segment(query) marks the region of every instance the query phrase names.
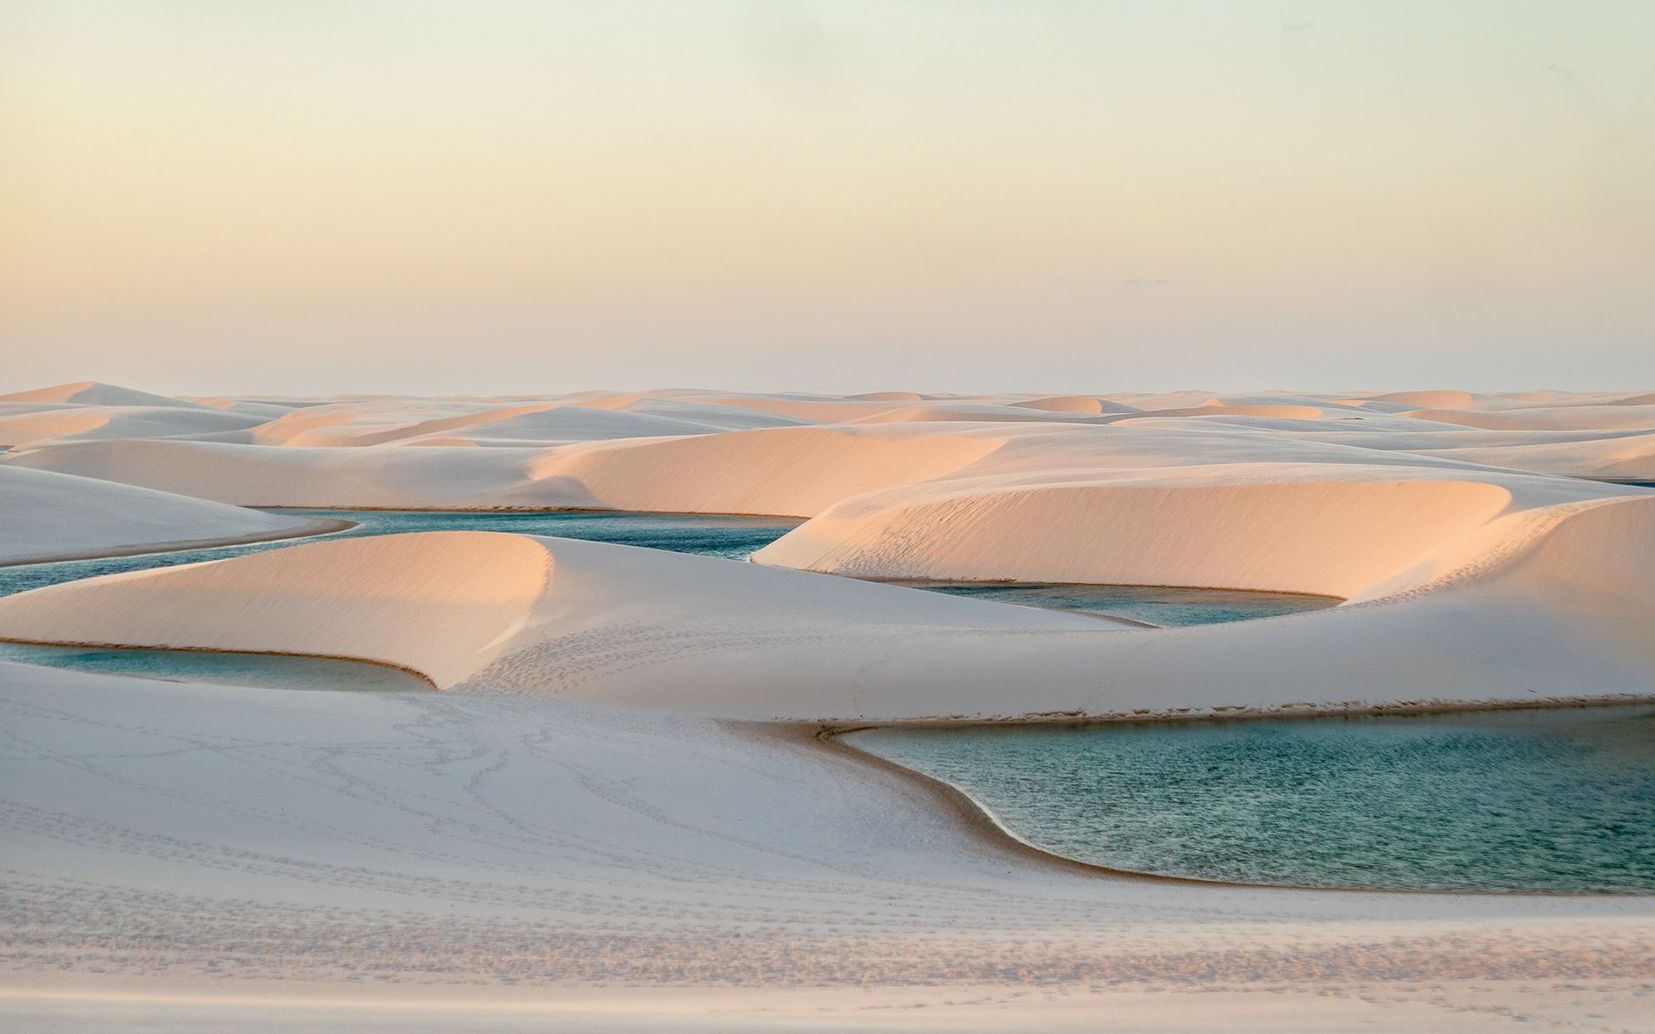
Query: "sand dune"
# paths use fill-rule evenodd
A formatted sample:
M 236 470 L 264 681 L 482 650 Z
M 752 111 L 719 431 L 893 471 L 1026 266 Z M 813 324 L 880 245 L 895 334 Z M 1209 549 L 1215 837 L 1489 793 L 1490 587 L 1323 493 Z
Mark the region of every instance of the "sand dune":
M 8 415 L 0 408 L 0 446 L 18 448 L 41 445 L 50 442 L 197 437 L 244 431 L 258 426 L 262 421 L 258 416 L 201 408 L 184 409 L 166 406 L 86 405 L 43 412 Z
M 73 437 L 102 428 L 109 422 L 107 412 L 94 408 L 42 408 L 35 406 L 7 406 L 0 410 L 0 447 L 13 448 L 50 440 Z
M 1494 411 L 1476 410 L 1422 409 L 1409 413 L 1415 418 L 1493 430 L 1600 430 L 1647 429 L 1655 423 L 1655 405 L 1633 405 L 1549 406 Z
M 340 436 L 328 448 L 140 439 L 41 445 L 5 459 L 8 463 L 114 480 L 243 505 L 413 507 L 601 507 L 663 511 L 816 514 L 861 494 L 944 478 L 1007 476 L 1016 484 L 1108 481 L 1130 471 L 1223 463 L 1279 464 L 1284 481 L 1301 480 L 1303 463 L 1454 469 L 1475 481 L 1491 466 L 1622 479 L 1655 475 L 1647 437 L 1631 430 L 1486 431 L 1418 421 L 1395 415 L 1278 421 L 1256 416 L 1116 417 L 1104 428 L 1068 421 L 1094 419 L 1058 413 L 1058 422 L 986 419 L 936 421 L 925 419 L 725 432 L 699 426 L 691 434 L 632 436 L 631 431 L 666 429 L 659 420 L 628 413 L 536 403 L 413 421 L 384 417 L 393 427 L 373 431 L 351 416 L 305 409 L 279 422 L 328 425 L 321 433 Z M 555 434 L 599 439 L 555 444 L 544 439 Z M 488 457 L 471 454 L 476 444 L 490 445 Z
M 1357 527 L 1374 534 L 1412 509 L 1447 523 L 1431 549 L 1421 523 L 1367 561 L 1355 545 L 1341 569 L 1366 602 L 1293 618 L 1171 630 L 1133 630 L 1078 616 L 936 596 L 922 591 L 603 544 L 480 534 L 414 535 L 300 546 L 232 560 L 68 584 L 0 600 L 0 635 L 22 638 L 342 654 L 407 666 L 446 686 L 746 718 L 837 721 L 1067 713 L 1099 715 L 1577 699 L 1650 693 L 1655 650 L 1644 631 L 1655 608 L 1655 584 L 1624 563 L 1655 537 L 1655 496 L 1636 494 L 1510 509 L 1510 494 L 1492 485 L 1378 481 L 1359 500 L 1382 518 Z M 1325 498 L 1314 483 L 1303 504 L 1286 492 L 1274 502 L 1312 512 Z M 451 577 L 454 596 L 474 602 L 463 616 L 439 596 Z M 1193 557 L 1215 547 L 1200 541 L 1185 547 Z M 1238 492 L 1232 513 L 1259 498 Z
M 1574 441 L 1544 441 L 1506 445 L 1469 445 L 1447 448 L 1418 449 L 1419 454 L 1502 467 L 1591 478 L 1655 481 L 1655 434 L 1634 432 L 1618 437 L 1603 436 Z
M 1498 485 L 1442 478 L 1415 479 L 1416 471 L 1400 470 L 1401 479 L 1387 480 L 1384 468 L 1361 468 L 1350 479 L 1295 479 L 1283 471 L 1264 484 L 1234 483 L 1231 467 L 1206 468 L 1201 479 L 1143 474 L 1106 483 L 1071 482 L 1001 488 L 992 481 L 961 480 L 859 497 L 830 509 L 763 550 L 755 558 L 763 563 L 863 577 L 983 581 L 1003 580 L 1185 585 L 1351 596 L 1414 565 L 1442 542 L 1465 534 L 1505 510 L 1512 496 Z M 950 536 L 927 536 L 923 529 L 949 526 Z
M 908 402 L 913 403 L 923 401 L 924 397 L 917 393 L 902 391 L 885 391 L 858 394 L 846 396 L 849 400 L 862 401 L 891 402 Z
M 188 399 L 172 398 L 110 385 L 86 382 L 0 396 L 0 422 L 9 417 L 33 417 L 35 422 L 18 421 L 7 431 L 12 447 L 40 445 L 55 440 L 95 438 L 137 439 L 187 436 L 208 440 L 269 446 L 358 447 L 401 441 L 413 443 L 441 434 L 468 444 L 521 443 L 538 444 L 634 437 L 690 434 L 809 423 L 753 405 L 735 404 L 720 394 L 678 392 L 421 400 L 370 397 L 303 401 L 199 397 Z
M 713 400 L 705 397 L 675 393 L 640 393 L 625 405 L 627 411 L 641 415 L 687 420 L 699 425 L 712 426 L 722 430 L 738 430 L 809 425 L 812 421 Z
M 0 636 L 18 639 L 311 654 L 377 661 L 415 670 L 445 688 L 477 676 L 501 657 L 517 656 L 513 664 L 557 666 L 585 651 L 693 656 L 713 649 L 865 636 L 886 642 L 920 631 L 1090 630 L 1120 626 L 1091 617 L 1019 608 L 844 579 L 828 579 L 717 559 L 593 543 L 484 532 L 439 532 L 320 542 L 220 561 L 73 582 L 0 600 Z M 572 688 L 547 678 L 544 689 L 555 694 Z
M 1134 414 L 1135 419 L 1187 417 L 1198 417 L 1202 418 L 1234 416 L 1255 417 L 1277 420 L 1315 421 L 1324 414 L 1320 407 L 1296 405 L 1267 404 L 1263 405 L 1233 405 L 1215 404 L 1194 407 L 1148 410 Z
M 535 444 L 634 437 L 709 433 L 726 429 L 718 424 L 586 404 L 565 405 L 554 400 L 519 404 L 458 402 L 429 407 L 424 413 L 390 402 L 368 407 L 357 404 L 332 404 L 293 411 L 254 430 L 250 441 L 262 445 L 360 447 L 396 442 L 415 443 L 433 436 L 482 444 L 505 441 Z
M 742 408 L 812 423 L 829 423 L 846 421 L 891 410 L 903 404 L 887 400 L 862 398 L 854 399 L 822 396 L 782 395 L 710 396 L 706 401 L 737 408 Z
M 218 406 L 96 382 L 80 382 L 0 396 L 0 447 L 19 449 L 66 441 L 214 437 L 247 431 L 271 419 L 269 410 Z
M 0 403 L 19 402 L 43 402 L 106 406 L 162 406 L 182 408 L 196 408 L 198 404 L 179 398 L 165 396 L 100 382 L 83 381 L 0 395 Z
M 460 508 L 592 506 L 596 504 L 575 486 L 553 483 L 538 486 L 529 471 L 542 449 L 403 448 L 392 445 L 363 448 L 264 447 L 244 444 L 135 440 L 68 444 L 43 448 L 8 459 L 10 464 L 117 481 L 244 506 Z
M 581 442 L 715 435 L 789 427 L 875 427 L 881 424 L 912 424 L 938 440 L 971 434 L 964 423 L 1024 434 L 1049 426 L 1094 422 L 1176 435 L 1200 430 L 1219 451 L 1248 435 L 1272 434 L 1271 446 L 1311 440 L 1410 454 L 1403 463 L 1431 456 L 1555 473 L 1634 478 L 1655 472 L 1639 454 L 1599 460 L 1581 436 L 1611 441 L 1643 430 L 1653 422 L 1634 394 L 1596 396 L 1543 393 L 1532 399 L 1439 392 L 1365 397 L 1280 394 L 1233 396 L 1194 392 L 1162 396 L 941 397 L 908 399 L 905 392 L 873 398 L 751 396 L 683 390 L 534 398 L 407 400 L 376 398 L 269 403 L 228 400 L 228 408 L 197 408 L 193 417 L 123 412 L 65 403 L 16 402 L 0 409 L 0 427 L 11 427 L 11 445 L 37 455 L 22 461 L 67 472 L 94 473 L 79 457 L 39 455 L 59 443 L 85 438 L 131 441 L 181 437 L 213 443 L 292 448 L 356 448 L 392 444 L 546 449 L 546 466 L 580 465 Z M 761 444 L 708 444 L 704 453 L 718 478 L 719 455 L 787 453 L 792 441 L 784 437 Z M 142 484 L 175 485 L 164 470 L 144 470 L 155 457 L 141 464 L 105 464 L 96 476 L 125 477 Z M 1452 451 L 1494 444 L 1548 446 L 1569 442 L 1574 450 L 1535 449 L 1531 467 L 1524 453 L 1486 456 Z M 1475 407 L 1461 410 L 1409 408 L 1414 401 L 1465 402 Z M 309 504 L 350 502 L 301 492 L 279 501 Z M 635 504 L 655 509 L 707 507 L 659 502 Z M 1532 436 L 1521 442 L 1488 439 L 1496 432 Z M 1265 447 L 1254 458 L 1269 461 L 1283 458 Z M 227 490 L 207 487 L 204 493 L 230 499 Z M 304 465 L 296 458 L 283 458 L 290 471 Z M 681 461 L 692 457 L 667 445 Z M 324 468 L 336 461 L 310 458 Z M 411 496 L 399 505 L 423 505 Z M 1114 470 L 1104 455 L 1101 470 Z
M 632 411 L 624 412 L 598 408 L 562 405 L 535 408 L 468 426 L 469 437 L 478 443 L 545 444 L 641 437 L 680 436 L 712 433 L 727 429 L 717 424 L 702 422 L 691 419 Z
M 931 402 L 919 405 L 901 407 L 870 414 L 847 422 L 859 424 L 914 422 L 992 422 L 1005 423 L 1028 422 L 1090 422 L 1089 415 L 1060 410 L 1043 410 L 991 402 Z
M 183 396 L 182 400 L 213 409 L 261 416 L 266 420 L 276 419 L 297 408 L 304 408 L 304 403 L 284 402 L 268 399 L 244 399 L 225 397 L 197 396 Z
M 363 448 L 266 447 L 236 444 L 141 440 L 49 446 L 6 459 L 10 464 L 118 481 L 245 506 L 465 508 L 607 508 L 656 511 L 809 515 L 847 496 L 952 472 L 1000 447 L 998 436 L 944 435 L 897 425 L 895 429 L 783 428 L 721 434 L 584 443 L 557 448 L 400 448 L 394 444 Z
M 14 607 L 10 638 L 314 654 L 385 662 L 415 670 L 444 685 L 480 667 L 528 614 L 552 576 L 552 555 L 529 537 L 442 531 L 421 536 L 389 536 L 321 542 L 236 558 L 247 563 L 210 562 L 53 586 L 30 593 L 24 607 Z
M 809 516 L 841 499 L 892 485 L 922 481 L 954 472 L 995 451 L 1002 442 L 997 436 L 937 435 L 924 430 L 887 429 L 877 426 L 868 428 L 782 428 L 694 438 L 572 447 L 548 453 L 533 466 L 533 476 L 544 481 L 566 481 L 579 485 L 603 506 L 621 509 L 687 512 L 743 513 Z
M 1137 411 L 1132 407 L 1118 402 L 1114 402 L 1095 396 L 1074 395 L 1070 396 L 1053 396 L 1009 403 L 1014 406 L 1046 411 L 1090 415 L 1129 413 Z
M 0 467 L 0 563 L 10 564 L 60 558 L 128 553 L 222 542 L 277 538 L 320 530 L 324 525 L 312 520 L 276 515 L 115 483 L 17 467 Z
M 1476 403 L 1473 395 L 1469 392 L 1449 390 L 1427 391 L 1389 393 L 1370 396 L 1364 401 L 1370 402 L 1392 403 L 1412 409 L 1439 410 L 1472 408 Z

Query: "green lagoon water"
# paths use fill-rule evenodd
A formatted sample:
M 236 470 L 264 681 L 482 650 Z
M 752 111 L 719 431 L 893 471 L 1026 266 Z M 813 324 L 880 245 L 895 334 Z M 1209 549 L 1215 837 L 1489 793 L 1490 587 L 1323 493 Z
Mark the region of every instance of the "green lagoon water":
M 1388 717 L 863 731 L 845 736 L 849 744 L 958 786 L 1027 842 L 1066 857 L 1130 872 L 1210 880 L 1298 886 L 1467 891 L 1655 892 L 1655 707 L 1615 707 Z
M 0 642 L 0 660 L 77 670 L 175 681 L 282 689 L 375 692 L 423 692 L 432 689 L 423 679 L 402 670 L 366 662 L 316 657 L 226 652 L 56 646 Z

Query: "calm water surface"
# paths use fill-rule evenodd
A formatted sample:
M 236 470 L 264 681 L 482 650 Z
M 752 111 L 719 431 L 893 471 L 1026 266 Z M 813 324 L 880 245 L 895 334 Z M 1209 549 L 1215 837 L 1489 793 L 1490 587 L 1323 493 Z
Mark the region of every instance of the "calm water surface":
M 1159 626 L 1179 626 L 1228 622 L 1275 616 L 1329 608 L 1341 601 L 1332 597 L 1299 594 L 1206 589 L 1072 584 L 1012 583 L 951 583 L 897 582 L 938 592 L 1000 602 L 1111 615 Z
M 847 735 L 847 743 L 959 786 L 1027 841 L 1060 855 L 1109 867 L 1159 875 L 1282 885 L 1397 889 L 1655 892 L 1655 706 L 1457 714 L 1453 715 L 1046 727 L 866 731 Z
M 355 521 L 357 526 L 329 538 L 357 537 L 419 531 L 478 530 L 595 540 L 742 560 L 801 523 L 790 519 L 690 515 L 560 512 L 505 513 L 493 512 L 340 511 L 286 509 L 272 512 L 298 516 Z M 0 596 L 79 578 L 220 559 L 291 546 L 307 540 L 287 540 L 133 556 L 0 567 Z
M 432 689 L 427 682 L 405 671 L 371 663 L 328 658 L 281 655 L 151 649 L 120 649 L 22 644 L 0 641 L 0 660 L 88 671 L 176 681 L 284 689 L 377 692 L 420 692 Z

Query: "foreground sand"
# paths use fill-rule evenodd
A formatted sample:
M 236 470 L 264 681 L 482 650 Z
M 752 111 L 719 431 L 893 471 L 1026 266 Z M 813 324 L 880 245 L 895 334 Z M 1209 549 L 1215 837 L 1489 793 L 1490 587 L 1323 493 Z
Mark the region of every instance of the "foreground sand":
M 917 783 L 814 745 L 806 739 L 681 715 L 613 710 L 546 700 L 435 693 L 381 697 L 175 685 L 0 666 L 9 753 L 4 926 L 7 987 L 47 995 L 174 993 L 236 998 L 432 999 L 470 1008 L 553 1003 L 565 1015 L 594 999 L 626 1002 L 616 1029 L 671 1025 L 646 1002 L 704 1011 L 703 1023 L 765 1028 L 775 1019 L 921 1029 L 960 1021 L 960 1002 L 980 1003 L 963 1015 L 1019 1030 L 1035 1016 L 1084 1026 L 1113 1014 L 1159 1019 L 1229 1020 L 1239 997 L 1273 1023 L 1309 994 L 1325 998 L 1313 1016 L 1376 1017 L 1374 1002 L 1445 1028 L 1529 1001 L 1541 1016 L 1582 998 L 1634 1030 L 1655 986 L 1655 904 L 1650 899 L 1277 892 L 1091 875 L 1040 863 L 966 821 Z M 1142 997 L 1223 991 L 1147 1017 L 1133 1011 Z M 40 1006 L 40 998 L 0 1000 L 0 1011 Z
M 74 583 L 0 600 L 0 637 L 343 655 L 421 672 L 443 693 L 361 696 L 189 686 L 0 665 L 7 749 L 0 757 L 0 1015 L 27 1029 L 87 1030 L 149 1022 L 166 1029 L 515 1029 L 557 1020 L 578 1029 L 1459 1030 L 1535 1021 L 1584 1030 L 1655 1030 L 1655 899 L 1338 893 L 1234 888 L 1102 876 L 1038 859 L 926 784 L 815 743 L 818 724 L 950 718 L 1264 713 L 1645 698 L 1655 694 L 1655 492 L 1569 477 L 1655 477 L 1655 409 L 1647 397 L 1423 393 L 1361 397 L 808 398 L 687 393 L 502 400 L 172 400 L 99 385 L 71 385 L 8 402 L 18 450 L 0 471 L 94 493 L 138 493 L 187 539 L 213 538 L 219 522 L 270 518 L 232 505 L 552 506 L 792 514 L 812 518 L 747 564 L 530 536 L 448 533 L 307 543 L 239 559 Z M 1224 626 L 1159 631 L 810 573 L 1168 583 L 1329 593 L 1353 601 L 1327 611 Z M 6 504 L 73 538 L 76 508 L 40 491 Z M 236 414 L 245 427 L 201 430 L 199 413 Z

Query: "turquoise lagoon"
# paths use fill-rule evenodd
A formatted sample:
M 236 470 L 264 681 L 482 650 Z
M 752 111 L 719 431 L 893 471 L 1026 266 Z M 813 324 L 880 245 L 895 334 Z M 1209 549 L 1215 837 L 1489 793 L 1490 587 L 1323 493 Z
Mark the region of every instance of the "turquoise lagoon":
M 1042 726 L 867 730 L 846 735 L 846 743 L 961 788 L 1021 839 L 1057 855 L 1118 870 L 1190 879 L 1296 886 L 1454 891 L 1655 892 L 1655 706 L 1474 712 L 1440 715 Z

